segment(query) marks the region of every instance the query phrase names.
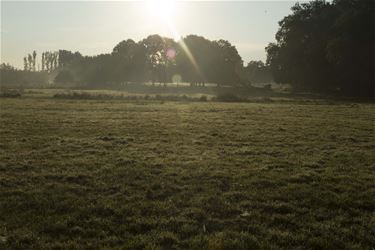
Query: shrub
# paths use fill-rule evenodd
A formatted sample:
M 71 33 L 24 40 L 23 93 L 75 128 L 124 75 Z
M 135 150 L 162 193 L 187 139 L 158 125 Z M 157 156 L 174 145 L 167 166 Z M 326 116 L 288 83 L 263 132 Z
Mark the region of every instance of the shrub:
M 0 91 L 0 97 L 13 98 L 21 97 L 21 92 L 20 90 L 12 89 L 5 89 Z
M 264 85 L 263 89 L 267 91 L 272 91 L 272 85 L 271 84 L 267 84 L 265 85 Z
M 207 97 L 208 96 L 202 95 L 199 99 L 199 101 L 206 102 L 208 100 Z
M 216 96 L 215 100 L 217 101 L 224 102 L 242 102 L 246 101 L 246 99 L 238 96 L 234 94 L 230 93 L 223 93 L 225 94 L 220 94 Z

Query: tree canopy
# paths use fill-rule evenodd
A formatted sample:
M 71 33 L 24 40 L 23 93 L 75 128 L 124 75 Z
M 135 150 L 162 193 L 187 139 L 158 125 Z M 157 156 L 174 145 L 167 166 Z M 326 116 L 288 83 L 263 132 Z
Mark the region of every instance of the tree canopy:
M 223 85 L 236 86 L 246 81 L 243 77 L 243 62 L 236 48 L 229 42 L 225 40 L 211 41 L 203 37 L 195 35 L 190 35 L 183 38 L 177 42 L 171 38 L 159 36 L 155 34 L 147 37 L 137 42 L 131 39 L 124 40 L 120 42 L 115 46 L 110 54 L 103 54 L 95 56 L 83 56 L 77 52 L 75 53 L 61 49 L 58 53 L 58 68 L 64 71 L 64 75 L 68 70 L 73 77 L 74 81 L 80 84 L 93 86 L 111 84 L 115 84 L 147 82 L 164 84 L 178 80 L 188 82 L 193 86 L 206 83 L 215 83 L 219 85 Z M 56 79 L 61 83 L 60 76 Z
M 373 95 L 374 86 L 375 32 L 374 20 L 375 10 L 373 1 L 363 0 L 335 0 L 331 3 L 323 0 L 318 0 L 307 3 L 297 4 L 292 8 L 293 13 L 279 22 L 280 27 L 276 35 L 276 43 L 269 44 L 267 48 L 267 62 L 270 66 L 276 82 L 290 84 L 297 90 L 304 90 L 322 92 L 335 92 L 344 95 L 354 95 L 358 96 Z

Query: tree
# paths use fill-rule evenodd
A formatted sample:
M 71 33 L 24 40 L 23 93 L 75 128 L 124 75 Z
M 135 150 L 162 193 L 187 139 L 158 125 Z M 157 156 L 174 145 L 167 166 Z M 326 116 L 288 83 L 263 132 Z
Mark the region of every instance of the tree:
M 17 69 L 12 66 L 8 64 L 3 63 L 1 64 L 0 65 L 0 86 L 2 86 L 8 84 L 20 84 L 21 81 L 22 83 L 22 74 L 24 73 L 28 73 L 26 70 L 22 71 L 17 70 Z
M 58 67 L 64 68 L 76 62 L 82 58 L 82 55 L 78 52 L 73 53 L 73 52 L 66 50 L 59 50 L 58 53 Z
M 48 60 L 47 60 L 49 65 L 48 69 L 49 67 L 49 71 L 53 71 L 54 69 L 54 53 L 52 52 L 48 52 L 48 58 L 47 56 Z
M 37 54 L 35 50 L 34 50 L 32 54 L 32 63 L 33 71 L 36 71 L 36 58 Z
M 66 70 L 63 70 L 59 72 L 56 76 L 54 80 L 55 83 L 70 83 L 74 81 L 74 77 L 72 73 L 70 71 Z
M 289 83 L 297 89 L 321 90 L 329 88 L 328 84 L 330 79 L 329 73 L 331 69 L 329 64 L 325 56 L 325 41 L 329 35 L 330 31 L 330 26 L 326 23 L 331 23 L 333 18 L 331 11 L 331 5 L 322 0 L 301 4 L 297 3 L 292 9 L 293 13 L 279 22 L 280 28 L 276 35 L 277 44 L 271 44 L 266 48 L 268 55 L 267 62 L 271 65 L 271 69 L 275 72 L 275 80 Z
M 195 86 L 199 84 L 203 84 L 206 82 L 210 82 L 210 76 L 208 76 L 211 69 L 212 63 L 214 59 L 213 56 L 214 56 L 212 44 L 209 40 L 201 36 L 193 35 L 189 35 L 181 39 L 179 44 L 179 48 L 176 61 L 177 61 L 177 68 L 181 75 L 183 80 L 189 82 L 191 86 Z
M 269 83 L 273 82 L 273 79 L 270 67 L 269 66 L 264 64 L 264 62 L 260 61 L 250 61 L 247 65 L 244 70 L 245 71 L 246 79 L 251 83 Z
M 181 74 L 184 81 L 190 82 L 191 86 L 204 85 L 205 82 L 217 83 L 219 85 L 235 85 L 241 83 L 241 72 L 243 69 L 243 63 L 241 57 L 240 57 L 236 48 L 226 40 L 211 41 L 203 37 L 194 35 L 185 36 L 180 42 L 176 62 L 176 68 Z
M 51 54 L 47 51 L 45 52 L 44 53 L 44 58 L 45 68 L 48 73 L 50 70 L 50 61 L 49 63 L 50 59 L 50 55 L 48 54 Z
M 215 62 L 216 70 L 216 82 L 220 84 L 224 84 L 234 86 L 239 85 L 242 81 L 241 76 L 243 69 L 243 62 L 240 55 L 238 53 L 237 49 L 229 42 L 225 40 L 219 40 L 214 42 L 214 44 L 217 49 L 218 60 Z
M 30 71 L 27 65 L 27 70 L 19 70 L 8 64 L 1 64 L 0 67 L 0 84 L 1 86 L 10 85 L 16 85 L 18 86 L 23 85 L 38 84 L 38 85 L 47 83 L 48 77 L 48 75 L 43 72 L 38 72 Z M 27 63 L 27 58 L 25 57 L 23 61 Z
M 44 59 L 45 69 L 49 72 L 53 71 L 53 70 L 57 69 L 58 65 L 58 52 L 53 52 L 47 51 L 45 52 L 44 53 Z
M 42 56 L 42 71 L 44 71 L 45 67 L 45 54 L 43 51 Z
M 375 41 L 373 16 L 375 12 L 373 2 L 364 0 L 337 0 L 330 3 L 323 0 L 317 0 L 309 3 L 297 4 L 292 8 L 293 13 L 279 22 L 280 27 L 276 35 L 276 43 L 272 43 L 266 48 L 267 54 L 267 63 L 270 67 L 277 82 L 282 83 L 289 83 L 297 90 L 304 90 L 319 92 L 336 92 L 346 95 L 365 95 L 373 91 L 373 78 Z
M 129 40 L 124 40 L 115 46 L 112 52 L 113 59 L 114 77 L 115 81 L 120 82 L 131 82 L 140 81 L 144 78 L 144 74 L 146 62 L 146 52 L 145 48 L 142 43 L 137 43 L 131 39 L 127 39 Z
M 53 55 L 53 63 L 54 69 L 57 69 L 58 67 L 58 60 L 59 52 L 54 52 Z
M 374 96 L 375 74 L 374 76 L 375 62 L 375 24 L 374 20 L 375 10 L 375 5 L 373 1 L 359 0 L 335 0 L 334 4 L 337 16 L 332 26 L 333 37 L 327 43 L 327 59 L 333 66 L 333 71 L 336 79 L 337 85 L 343 93 L 347 95 L 368 96 Z
M 151 35 L 141 41 L 140 40 L 140 45 L 144 48 L 146 56 L 146 66 L 148 70 L 149 79 L 150 79 L 152 83 L 158 82 L 166 84 L 171 79 L 168 79 L 167 72 L 168 68 L 173 64 L 174 58 L 170 58 L 169 53 L 170 49 L 176 51 L 176 44 L 174 40 L 170 38 L 162 37 L 158 35 Z
M 32 71 L 32 68 L 33 62 L 31 53 L 30 55 L 29 53 L 27 58 L 28 60 L 28 71 Z
M 24 59 L 24 71 L 27 71 L 28 69 L 28 62 L 27 57 L 22 58 Z
M 82 58 L 77 65 L 78 66 L 72 65 L 75 70 L 78 76 L 79 76 L 77 80 L 83 84 L 91 86 L 104 86 L 113 82 L 113 69 L 112 64 L 113 66 L 112 58 L 111 54 L 103 54 L 95 56 L 87 56 Z

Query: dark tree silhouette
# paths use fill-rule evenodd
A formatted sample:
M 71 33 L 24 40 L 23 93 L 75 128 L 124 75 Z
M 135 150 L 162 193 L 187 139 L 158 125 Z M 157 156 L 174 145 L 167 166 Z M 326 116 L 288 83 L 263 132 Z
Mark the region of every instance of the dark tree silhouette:
M 48 75 L 46 74 L 47 73 L 30 71 L 28 66 L 27 65 L 27 70 L 19 70 L 15 68 L 8 64 L 1 64 L 0 67 L 0 85 L 2 86 L 13 85 L 18 85 L 23 84 L 21 85 L 38 84 L 46 84 L 48 79 Z M 27 61 L 26 56 L 23 61 L 27 63 Z
M 115 46 L 112 52 L 113 60 L 113 77 L 116 82 L 123 83 L 131 82 L 142 81 L 143 77 L 139 77 L 145 71 L 146 55 L 145 48 L 140 44 L 135 42 L 131 39 L 128 39 L 121 42 Z
M 217 78 L 215 79 L 217 83 L 224 85 L 230 85 L 235 86 L 241 84 L 241 73 L 243 70 L 243 62 L 236 48 L 227 41 L 225 40 L 220 40 L 213 43 L 217 49 L 218 61 L 214 62 L 214 65 L 216 65 L 216 74 Z
M 212 43 L 208 40 L 201 36 L 193 35 L 189 35 L 184 37 L 180 43 L 180 52 L 177 57 L 177 67 L 180 72 L 183 81 L 190 82 L 191 86 L 195 86 L 199 84 L 203 84 L 206 82 L 211 82 L 208 75 L 210 70 L 213 65 L 212 63 L 214 59 L 213 57 L 215 53 L 213 51 Z
M 81 59 L 82 57 L 82 55 L 78 52 L 73 53 L 73 52 L 65 50 L 59 50 L 58 53 L 58 67 L 64 68 Z
M 57 69 L 58 67 L 58 58 L 59 52 L 54 52 L 53 55 L 53 65 L 54 69 Z
M 153 84 L 156 82 L 163 83 L 165 84 L 171 80 L 167 76 L 168 67 L 170 67 L 172 63 L 171 62 L 175 58 L 170 58 L 168 54 L 170 50 L 176 50 L 176 44 L 174 40 L 170 38 L 162 37 L 158 35 L 151 35 L 141 41 L 140 40 L 140 44 L 145 50 L 146 54 L 145 59 L 146 57 L 146 65 L 148 73 L 149 78 Z
M 36 58 L 37 54 L 35 50 L 34 50 L 32 54 L 32 65 L 33 71 L 36 71 Z
M 55 83 L 72 83 L 74 81 L 74 77 L 72 73 L 70 71 L 66 70 L 61 70 L 63 71 L 60 71 L 57 75 L 54 80 Z
M 27 71 L 28 69 L 28 64 L 27 57 L 25 57 L 23 58 L 24 62 L 24 71 Z
M 28 54 L 27 61 L 28 59 L 28 71 L 32 71 L 33 65 L 33 59 L 31 54 Z
M 336 0 L 331 3 L 321 0 L 317 0 L 309 3 L 297 4 L 292 8 L 293 13 L 279 22 L 280 28 L 276 35 L 276 43 L 270 44 L 266 49 L 268 55 L 267 62 L 270 66 L 276 82 L 289 83 L 297 90 L 304 90 L 320 92 L 334 92 L 346 95 L 364 95 L 373 94 L 374 80 L 373 70 L 374 70 L 375 33 L 373 17 L 375 13 L 373 2 L 365 0 Z
M 246 78 L 247 79 L 249 83 L 269 83 L 273 82 L 273 79 L 270 67 L 269 66 L 264 64 L 264 62 L 260 61 L 250 61 L 244 69 Z
M 191 86 L 195 86 L 199 85 L 204 86 L 204 83 L 208 82 L 213 83 L 217 83 L 219 86 L 224 85 L 238 85 L 241 81 L 241 76 L 243 69 L 243 63 L 241 58 L 238 53 L 237 49 L 226 40 L 212 41 L 200 36 L 190 35 L 182 39 L 182 40 L 179 44 L 179 48 L 176 60 L 176 68 L 181 74 L 184 81 L 190 82 Z
M 374 97 L 375 75 L 374 76 L 375 64 L 375 2 L 364 0 L 336 0 L 334 3 L 335 11 L 337 16 L 335 22 L 332 26 L 332 32 L 333 36 L 327 43 L 327 58 L 333 69 L 333 73 L 335 77 L 336 84 L 345 95 L 355 95 L 364 96 L 368 95 Z

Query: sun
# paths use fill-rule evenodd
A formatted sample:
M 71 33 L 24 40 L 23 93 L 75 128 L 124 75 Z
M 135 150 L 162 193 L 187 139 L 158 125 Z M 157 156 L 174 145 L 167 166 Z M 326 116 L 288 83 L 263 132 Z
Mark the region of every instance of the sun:
M 158 21 L 171 22 L 176 15 L 176 2 L 173 0 L 148 0 L 146 1 L 147 5 L 147 9 L 151 19 L 158 19 Z
M 147 0 L 143 2 L 143 11 L 142 11 L 146 18 L 146 22 L 149 27 L 153 27 L 157 29 L 157 33 L 162 34 L 160 35 L 168 34 L 176 40 L 180 40 L 180 35 L 177 29 L 177 20 L 180 19 L 178 11 L 182 6 L 177 7 L 177 0 Z

